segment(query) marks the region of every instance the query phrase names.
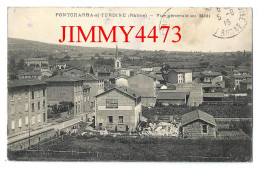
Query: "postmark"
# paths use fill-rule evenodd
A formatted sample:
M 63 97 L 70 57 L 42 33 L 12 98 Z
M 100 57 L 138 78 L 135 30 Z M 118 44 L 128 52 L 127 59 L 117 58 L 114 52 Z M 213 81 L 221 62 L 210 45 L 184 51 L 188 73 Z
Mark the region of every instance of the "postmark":
M 238 35 L 243 31 L 247 24 L 247 16 L 248 18 L 247 8 L 216 8 L 211 10 L 217 10 L 211 12 L 215 12 L 215 17 L 217 24 L 215 31 L 213 34 L 215 37 L 223 39 L 232 38 Z

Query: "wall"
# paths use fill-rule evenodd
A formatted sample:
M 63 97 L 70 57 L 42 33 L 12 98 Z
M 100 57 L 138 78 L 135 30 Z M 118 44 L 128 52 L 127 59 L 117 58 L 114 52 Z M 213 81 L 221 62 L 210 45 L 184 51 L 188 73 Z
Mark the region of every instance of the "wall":
M 202 85 L 200 84 L 192 83 L 189 83 L 185 84 L 180 84 L 176 85 L 176 91 L 189 92 L 190 92 L 189 98 L 187 102 L 187 105 L 192 106 L 199 106 L 203 101 L 203 94 Z
M 178 73 L 174 71 L 170 71 L 168 74 L 168 82 L 169 82 L 173 84 L 177 84 L 178 82 Z
M 8 90 L 8 116 L 7 129 L 8 135 L 9 135 L 21 132 L 28 130 L 29 126 L 30 123 L 30 129 L 35 129 L 46 123 L 47 123 L 47 97 L 46 85 L 37 85 L 39 86 L 25 87 L 27 86 L 22 87 L 14 88 Z M 12 129 L 12 121 L 14 121 L 15 127 L 16 128 Z M 32 99 L 32 92 L 30 91 L 34 91 L 34 99 Z M 32 111 L 32 103 L 34 103 L 34 111 Z M 45 96 L 43 96 L 43 89 L 45 89 Z M 40 104 L 40 109 L 38 109 L 38 101 Z M 45 102 L 45 108 L 43 105 L 44 100 Z M 21 119 L 20 122 L 20 127 L 19 124 L 19 119 Z M 32 119 L 34 119 L 34 123 L 33 121 Z
M 125 78 L 117 78 L 115 84 L 118 86 L 124 86 L 128 87 L 128 80 Z
M 185 73 L 185 83 L 191 83 L 192 81 L 192 73 L 191 72 L 189 73 Z
M 183 137 L 192 138 L 210 137 L 216 137 L 216 131 L 215 126 L 208 124 L 207 123 L 207 127 L 208 133 L 203 133 L 202 130 L 202 121 L 198 120 L 200 121 L 196 121 L 186 125 L 182 127 Z
M 156 88 L 155 79 L 152 78 L 148 76 L 142 74 L 138 74 L 138 75 L 133 76 L 129 78 L 128 77 L 128 82 L 129 88 L 130 88 L 140 93 L 142 97 L 156 97 Z
M 161 100 L 156 100 L 166 106 L 170 105 L 168 104 L 177 105 L 185 105 L 186 103 L 185 102 L 185 98 L 183 101 L 183 99 L 169 100 L 165 100 L 159 99 Z

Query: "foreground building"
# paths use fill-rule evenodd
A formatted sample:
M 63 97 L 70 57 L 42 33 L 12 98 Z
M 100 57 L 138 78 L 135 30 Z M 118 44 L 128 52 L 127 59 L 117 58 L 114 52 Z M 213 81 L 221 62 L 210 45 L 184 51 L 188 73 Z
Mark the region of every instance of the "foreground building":
M 191 138 L 212 137 L 216 137 L 217 125 L 215 120 L 213 116 L 206 113 L 202 111 L 198 110 L 194 110 L 194 111 L 187 113 L 183 115 L 182 116 L 180 131 L 181 132 L 183 137 L 186 138 Z
M 47 123 L 47 110 L 46 83 L 37 79 L 21 79 L 17 80 L 8 81 L 8 118 L 7 129 L 8 135 L 10 135 L 24 131 L 30 129 L 30 130 L 35 129 Z
M 112 131 L 127 131 L 131 132 L 136 131 L 136 129 L 141 117 L 141 96 L 135 91 L 129 88 L 122 86 L 120 87 L 115 87 L 100 94 L 96 96 L 96 128 L 99 129 L 106 129 Z

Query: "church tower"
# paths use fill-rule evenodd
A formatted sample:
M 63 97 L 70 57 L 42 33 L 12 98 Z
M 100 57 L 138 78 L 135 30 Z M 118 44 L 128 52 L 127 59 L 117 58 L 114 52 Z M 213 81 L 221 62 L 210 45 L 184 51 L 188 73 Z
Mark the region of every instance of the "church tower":
M 118 55 L 118 48 L 116 44 L 116 49 L 115 62 L 115 70 L 117 70 L 121 69 L 121 60 Z

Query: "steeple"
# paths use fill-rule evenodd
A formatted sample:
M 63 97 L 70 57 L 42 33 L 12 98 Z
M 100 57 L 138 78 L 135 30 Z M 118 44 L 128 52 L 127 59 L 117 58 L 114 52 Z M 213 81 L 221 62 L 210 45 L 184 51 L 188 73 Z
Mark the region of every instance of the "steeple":
M 115 58 L 118 59 L 118 47 L 116 43 L 116 54 Z
M 118 55 L 118 47 L 116 44 L 116 49 L 115 62 L 115 68 L 116 70 L 121 69 L 121 63 L 120 59 Z

